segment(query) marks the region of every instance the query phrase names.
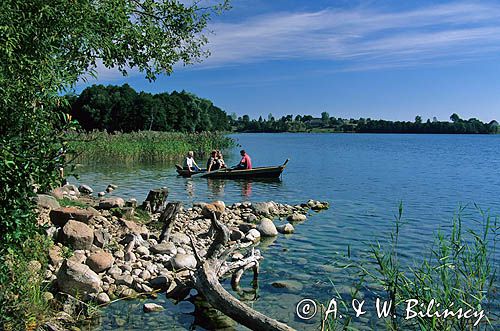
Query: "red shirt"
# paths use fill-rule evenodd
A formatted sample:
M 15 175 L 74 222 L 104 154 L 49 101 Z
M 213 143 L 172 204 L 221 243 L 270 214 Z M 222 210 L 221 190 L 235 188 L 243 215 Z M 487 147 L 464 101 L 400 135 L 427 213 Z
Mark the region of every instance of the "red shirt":
M 245 154 L 242 158 L 240 162 L 240 164 L 244 164 L 246 169 L 252 169 L 252 166 L 251 159 L 248 154 Z

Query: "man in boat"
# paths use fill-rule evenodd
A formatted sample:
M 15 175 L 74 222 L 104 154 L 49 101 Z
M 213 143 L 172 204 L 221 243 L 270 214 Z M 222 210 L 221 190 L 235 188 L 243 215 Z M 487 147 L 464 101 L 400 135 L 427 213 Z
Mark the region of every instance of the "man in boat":
M 218 161 L 217 160 L 217 152 L 216 150 L 212 150 L 211 154 L 207 162 L 207 172 L 209 172 L 217 170 L 220 168 L 220 165 Z
M 247 154 L 245 150 L 241 150 L 239 154 L 243 157 L 242 158 L 240 162 L 235 168 L 238 169 L 252 169 L 252 165 L 250 156 Z
M 184 161 L 184 168 L 190 171 L 190 172 L 192 171 L 196 172 L 201 170 L 200 169 L 198 165 L 196 163 L 194 159 L 194 153 L 193 151 L 189 151 Z

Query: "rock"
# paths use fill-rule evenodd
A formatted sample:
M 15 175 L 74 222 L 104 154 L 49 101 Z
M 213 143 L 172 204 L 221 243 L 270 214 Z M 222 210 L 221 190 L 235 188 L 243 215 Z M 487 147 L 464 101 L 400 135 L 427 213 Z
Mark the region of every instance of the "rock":
M 224 213 L 225 209 L 225 205 L 223 201 L 215 201 L 215 202 L 207 204 L 205 204 L 202 210 L 202 215 L 207 218 L 211 218 L 212 212 L 215 213 L 218 218 Z
M 92 254 L 87 258 L 86 264 L 94 271 L 98 273 L 102 272 L 108 269 L 113 265 L 114 261 L 113 255 L 109 253 L 104 251 L 100 251 Z
M 315 211 L 319 211 L 324 209 L 328 209 L 329 207 L 329 203 L 327 202 L 322 202 L 316 201 L 316 204 L 311 207 L 311 209 Z
M 176 270 L 182 269 L 184 268 L 195 269 L 197 264 L 197 262 L 194 256 L 190 254 L 176 254 L 171 260 L 172 267 Z
M 57 280 L 58 287 L 62 291 L 73 295 L 87 293 L 98 293 L 102 284 L 101 280 L 97 274 L 86 265 L 72 262 L 66 259 L 63 263 L 58 273 Z
M 195 207 L 203 209 L 207 203 L 203 202 L 193 202 L 193 208 Z
M 186 235 L 186 234 L 179 232 L 172 234 L 170 237 L 171 242 L 178 245 L 187 244 L 191 243 L 190 242 L 189 236 Z
M 232 241 L 236 241 L 241 240 L 244 236 L 243 232 L 237 229 L 233 229 L 230 234 L 230 240 Z
M 101 192 L 98 192 L 98 197 L 104 197 L 106 194 L 107 193 L 103 191 L 99 191 Z
M 123 225 L 132 233 L 147 237 L 149 232 L 147 228 L 143 225 L 140 225 L 133 221 L 129 221 L 122 219 L 121 218 L 120 223 Z
M 243 254 L 239 252 L 235 252 L 231 257 L 231 258 L 233 261 L 242 260 L 244 258 Z
M 108 184 L 108 186 L 106 187 L 113 188 L 111 189 L 115 190 L 119 187 L 117 185 L 113 184 Z
M 257 216 L 253 214 L 249 214 L 245 216 L 245 221 L 251 223 L 253 223 L 257 221 Z
M 91 219 L 95 216 L 93 213 L 89 211 L 84 209 L 80 209 L 76 207 L 64 207 L 60 208 L 51 210 L 49 215 L 51 222 L 55 225 L 59 227 L 63 226 L 71 219 L 87 224 L 89 224 Z
M 54 299 L 54 295 L 50 292 L 47 291 L 43 293 L 43 297 L 46 302 L 48 302 Z
M 107 245 L 108 245 L 111 238 L 111 236 L 107 230 L 100 228 L 102 229 L 98 229 L 94 230 L 94 239 L 93 244 L 98 247 L 101 248 L 102 248 Z
M 111 301 L 109 297 L 106 293 L 102 292 L 101 294 L 100 292 L 96 299 L 99 304 L 106 304 L 110 302 Z
M 87 225 L 81 222 L 70 220 L 66 223 L 62 229 L 61 234 L 61 241 L 74 249 L 85 249 L 89 250 L 92 246 L 94 234 L 93 230 Z
M 73 255 L 67 259 L 75 263 L 85 263 L 85 262 L 87 258 L 84 250 L 75 250 L 73 253 Z
M 46 229 L 46 233 L 48 237 L 52 239 L 53 241 L 57 241 L 58 228 L 57 228 L 54 226 L 50 226 L 50 227 Z
M 260 240 L 261 235 L 260 232 L 256 229 L 250 229 L 246 235 L 245 238 L 246 239 L 249 241 L 254 242 L 254 243 Z
M 136 296 L 138 294 L 134 290 L 130 288 L 125 288 L 120 294 L 120 296 L 124 298 L 129 297 L 131 298 Z
M 119 197 L 110 197 L 112 198 L 107 198 L 100 201 L 99 204 L 99 209 L 105 209 L 105 210 L 118 207 L 119 208 L 120 208 L 124 207 L 125 203 L 124 199 Z
M 303 288 L 303 284 L 299 282 L 294 280 L 279 280 L 281 281 L 276 281 L 271 284 L 273 287 L 277 288 L 281 288 L 285 289 L 290 292 L 294 292 L 296 293 L 300 292 Z
M 271 220 L 267 218 L 262 218 L 261 223 L 257 226 L 257 230 L 261 233 L 262 236 L 269 237 L 277 236 L 278 232 L 275 225 L 274 224 Z
M 239 230 L 243 232 L 244 233 L 246 233 L 252 229 L 255 229 L 256 227 L 256 225 L 251 223 L 240 223 L 238 226 Z
M 137 259 L 136 255 L 132 252 L 127 252 L 126 254 L 125 252 L 124 260 L 128 262 L 132 263 L 136 261 L 137 261 Z
M 116 278 L 122 274 L 122 270 L 117 266 L 116 265 L 112 267 L 106 272 L 110 275 L 110 276 L 116 279 Z
M 60 205 L 58 201 L 53 196 L 42 194 L 38 194 L 35 198 L 38 207 L 54 210 L 52 209 L 59 209 Z
M 60 187 L 53 189 L 49 194 L 57 199 L 62 199 L 66 196 L 64 195 L 68 195 L 68 193 L 61 187 Z
M 84 184 L 83 184 L 79 186 L 78 189 L 79 192 L 85 194 L 92 194 L 94 190 L 88 185 Z
M 164 310 L 164 308 L 160 305 L 153 303 L 147 303 L 143 305 L 143 310 L 145 313 L 156 312 Z
M 257 202 L 252 204 L 252 208 L 255 214 L 265 216 L 270 216 L 274 207 L 275 206 L 271 203 L 265 202 Z
M 62 189 L 65 191 L 70 195 L 78 197 L 80 194 L 78 187 L 72 184 L 67 184 L 62 187 Z
M 151 273 L 147 270 L 142 270 L 140 274 L 139 275 L 140 278 L 144 280 L 149 280 L 151 277 Z
M 49 257 L 50 261 L 53 266 L 58 266 L 64 259 L 61 254 L 62 254 L 62 250 L 60 246 L 54 245 L 49 250 Z
M 137 247 L 136 251 L 139 255 L 144 256 L 148 256 L 150 253 L 149 249 L 147 247 L 143 246 L 138 246 L 140 247 Z
M 279 232 L 283 234 L 290 234 L 294 232 L 294 228 L 292 224 L 288 223 L 281 225 L 277 227 L 278 232 Z
M 133 277 L 130 275 L 120 275 L 115 278 L 115 284 L 118 285 L 124 285 L 130 287 L 133 285 L 134 281 Z
M 306 215 L 298 213 L 293 213 L 293 214 L 288 216 L 287 219 L 290 222 L 301 222 L 306 220 L 307 219 Z
M 108 186 L 105 191 L 108 193 L 110 193 L 114 191 L 114 189 L 113 188 Z
M 123 259 L 125 255 L 124 251 L 122 250 L 117 250 L 119 251 L 115 251 L 114 256 L 119 259 Z
M 171 281 L 172 280 L 163 275 L 160 275 L 160 276 L 150 279 L 150 281 L 149 282 L 152 287 L 156 289 L 160 289 L 165 290 L 169 288 Z
M 39 272 L 40 271 L 42 266 L 40 262 L 36 260 L 32 260 L 28 262 L 27 269 L 31 274 L 35 274 Z
M 126 200 L 125 206 L 127 207 L 136 208 L 138 204 L 137 200 L 134 198 L 130 198 L 127 202 Z
M 177 250 L 175 244 L 171 242 L 165 242 L 152 246 L 150 251 L 156 254 L 166 254 L 173 255 L 177 254 Z

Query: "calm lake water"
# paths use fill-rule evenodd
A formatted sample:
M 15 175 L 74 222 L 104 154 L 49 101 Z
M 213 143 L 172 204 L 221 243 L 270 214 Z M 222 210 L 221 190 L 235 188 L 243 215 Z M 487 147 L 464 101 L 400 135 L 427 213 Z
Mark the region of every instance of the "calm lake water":
M 342 263 L 349 247 L 353 258 L 361 261 L 373 242 L 387 243 L 399 202 L 403 202 L 405 223 L 400 239 L 402 258 L 407 265 L 419 260 L 433 242 L 433 232 L 449 230 L 453 216 L 460 206 L 467 206 L 464 223 L 466 227 L 477 228 L 476 220 L 480 218 L 474 203 L 494 215 L 500 215 L 500 135 L 431 135 L 337 134 L 240 134 L 232 136 L 251 155 L 254 166 L 282 164 L 288 157 L 290 161 L 280 181 L 267 182 L 217 181 L 199 178 L 187 179 L 177 177 L 172 164 L 127 166 L 118 164 L 81 167 L 79 182 L 90 184 L 96 190 L 104 190 L 109 182 L 119 185 L 116 195 L 144 200 L 150 189 L 167 185 L 170 191 L 169 200 L 182 200 L 188 207 L 194 201 L 224 200 L 226 204 L 241 201 L 274 201 L 293 204 L 305 202 L 309 199 L 330 201 L 331 209 L 310 215 L 308 221 L 296 226 L 296 233 L 286 237 L 281 235 L 272 242 L 265 242 L 261 249 L 265 258 L 262 264 L 257 295 L 249 290 L 245 297 L 249 305 L 300 330 L 313 330 L 319 326 L 319 317 L 306 323 L 295 317 L 295 305 L 303 298 L 311 298 L 327 303 L 337 290 L 350 304 L 350 293 L 356 278 L 335 267 Z M 203 329 L 191 303 L 187 301 L 176 304 L 162 296 L 154 301 L 167 307 L 162 313 L 142 314 L 142 304 L 146 301 L 122 301 L 111 305 L 105 311 L 95 330 L 121 329 L 126 330 L 167 330 Z M 374 309 L 366 315 L 355 319 L 355 327 L 372 329 Z M 226 163 L 233 164 L 238 163 L 239 147 L 226 152 Z M 277 280 L 290 281 L 291 289 L 274 288 L 270 285 Z M 250 290 L 250 281 L 248 277 L 243 283 Z M 362 294 L 368 300 L 372 294 L 366 291 Z

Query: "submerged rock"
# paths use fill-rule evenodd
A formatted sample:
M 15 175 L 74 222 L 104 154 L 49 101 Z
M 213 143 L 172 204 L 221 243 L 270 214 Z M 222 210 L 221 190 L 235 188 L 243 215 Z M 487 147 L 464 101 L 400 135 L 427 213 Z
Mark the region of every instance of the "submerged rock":
M 163 306 L 153 303 L 147 303 L 143 305 L 143 310 L 145 313 L 156 312 L 164 310 Z

